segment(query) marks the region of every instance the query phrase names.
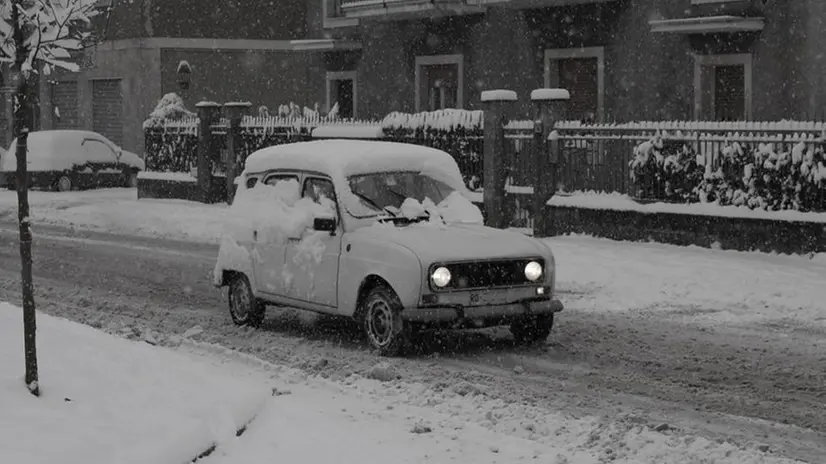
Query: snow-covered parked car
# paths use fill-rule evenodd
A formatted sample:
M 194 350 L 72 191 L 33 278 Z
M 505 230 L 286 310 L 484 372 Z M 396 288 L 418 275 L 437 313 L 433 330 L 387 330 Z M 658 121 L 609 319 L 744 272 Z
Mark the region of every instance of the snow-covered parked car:
M 136 154 L 122 149 L 102 135 L 91 131 L 71 130 L 44 130 L 30 133 L 28 137 L 27 167 L 30 186 L 35 187 L 67 191 L 78 188 L 123 187 L 137 187 L 137 173 L 145 169 L 144 161 Z M 0 161 L 0 184 L 10 189 L 15 188 L 16 182 L 17 159 L 16 155 L 17 141 L 16 138 Z
M 383 355 L 401 354 L 413 333 L 425 327 L 473 328 L 508 324 L 517 342 L 545 340 L 553 327 L 554 315 L 564 307 L 555 297 L 555 259 L 547 243 L 516 232 L 484 227 L 480 210 L 470 201 L 457 164 L 448 153 L 415 145 L 373 141 L 327 140 L 274 146 L 254 152 L 247 160 L 214 271 L 213 282 L 216 287 L 228 287 L 229 310 L 235 324 L 257 326 L 264 321 L 266 305 L 275 304 L 358 319 L 371 345 Z

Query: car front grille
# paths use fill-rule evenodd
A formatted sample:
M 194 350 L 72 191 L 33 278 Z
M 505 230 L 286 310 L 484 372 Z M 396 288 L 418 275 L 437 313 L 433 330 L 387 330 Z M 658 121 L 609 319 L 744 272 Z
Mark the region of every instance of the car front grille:
M 484 261 L 475 261 L 456 263 L 448 263 L 432 266 L 431 270 L 444 265 L 450 272 L 452 277 L 450 282 L 446 287 L 439 289 L 434 289 L 439 291 L 460 290 L 497 287 L 507 287 L 534 284 L 525 277 L 524 270 L 526 265 L 532 261 L 538 261 L 544 267 L 544 260 L 528 258 L 526 259 L 492 260 Z

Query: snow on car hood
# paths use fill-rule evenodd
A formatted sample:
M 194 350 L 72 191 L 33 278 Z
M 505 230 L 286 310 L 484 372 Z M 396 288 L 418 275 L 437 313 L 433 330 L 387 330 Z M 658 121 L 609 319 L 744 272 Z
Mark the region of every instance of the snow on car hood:
M 446 224 L 438 225 L 428 222 L 401 226 L 386 223 L 357 230 L 355 234 L 364 234 L 368 240 L 379 240 L 391 242 L 405 247 L 416 253 L 425 266 L 434 262 L 459 260 L 490 259 L 544 255 L 548 252 L 540 242 L 520 233 L 493 228 L 478 224 Z

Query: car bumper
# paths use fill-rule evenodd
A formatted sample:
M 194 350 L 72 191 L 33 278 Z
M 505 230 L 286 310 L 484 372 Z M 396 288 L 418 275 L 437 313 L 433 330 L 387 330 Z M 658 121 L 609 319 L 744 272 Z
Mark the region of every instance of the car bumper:
M 518 302 L 507 304 L 501 304 L 474 306 L 436 306 L 407 308 L 401 313 L 404 319 L 412 322 L 433 323 L 439 323 L 463 320 L 477 320 L 508 319 L 528 314 L 543 315 L 558 313 L 564 309 L 562 302 L 556 299 L 539 300 Z

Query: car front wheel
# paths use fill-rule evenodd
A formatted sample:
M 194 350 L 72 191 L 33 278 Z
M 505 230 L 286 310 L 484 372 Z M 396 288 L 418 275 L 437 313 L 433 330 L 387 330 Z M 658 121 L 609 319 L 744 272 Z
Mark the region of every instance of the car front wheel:
M 58 179 L 55 186 L 57 191 L 62 192 L 66 192 L 71 191 L 73 186 L 70 178 L 66 175 L 61 175 Z
M 407 347 L 411 334 L 410 325 L 402 317 L 402 305 L 397 295 L 390 289 L 384 286 L 378 286 L 370 291 L 364 301 L 362 308 L 362 322 L 365 333 L 372 348 L 378 351 L 380 356 L 397 356 L 402 354 Z
M 137 188 L 138 182 L 138 175 L 136 171 L 127 171 L 125 174 L 125 187 L 130 188 Z
M 553 329 L 554 319 L 553 313 L 548 315 L 530 315 L 524 316 L 516 320 L 511 323 L 510 330 L 517 344 L 529 344 L 543 341 L 547 339 Z
M 264 303 L 254 297 L 248 278 L 242 274 L 236 274 L 230 282 L 228 294 L 228 298 L 230 314 L 234 323 L 239 326 L 245 325 L 253 327 L 258 327 L 263 323 L 266 311 L 266 307 Z

